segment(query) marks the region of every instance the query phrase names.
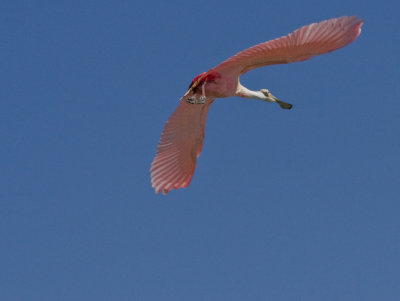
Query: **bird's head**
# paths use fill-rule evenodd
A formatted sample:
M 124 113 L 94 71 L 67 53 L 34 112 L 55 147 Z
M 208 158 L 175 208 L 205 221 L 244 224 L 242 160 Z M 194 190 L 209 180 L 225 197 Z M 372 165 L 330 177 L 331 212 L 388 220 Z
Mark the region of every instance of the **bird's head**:
M 291 109 L 292 107 L 292 105 L 288 103 L 282 101 L 277 98 L 271 94 L 269 90 L 267 89 L 261 89 L 260 91 L 266 98 L 265 100 L 269 102 L 275 102 L 279 104 L 282 109 Z
M 267 89 L 262 89 L 260 90 L 266 97 L 270 98 L 273 97 L 269 90 Z

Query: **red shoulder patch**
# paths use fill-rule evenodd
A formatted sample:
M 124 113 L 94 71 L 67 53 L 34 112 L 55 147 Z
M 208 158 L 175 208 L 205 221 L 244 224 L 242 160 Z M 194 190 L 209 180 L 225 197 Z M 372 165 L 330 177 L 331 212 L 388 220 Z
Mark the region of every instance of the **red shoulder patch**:
M 221 78 L 221 76 L 220 74 L 216 72 L 212 72 L 208 73 L 209 72 L 203 72 L 194 78 L 189 86 L 188 90 L 189 89 L 193 89 L 197 87 L 199 85 L 205 82 L 211 82 L 215 81 L 215 79 Z
M 193 85 L 198 82 L 200 78 L 206 74 L 206 72 L 204 72 L 200 74 L 195 77 L 191 82 L 188 89 L 192 88 Z

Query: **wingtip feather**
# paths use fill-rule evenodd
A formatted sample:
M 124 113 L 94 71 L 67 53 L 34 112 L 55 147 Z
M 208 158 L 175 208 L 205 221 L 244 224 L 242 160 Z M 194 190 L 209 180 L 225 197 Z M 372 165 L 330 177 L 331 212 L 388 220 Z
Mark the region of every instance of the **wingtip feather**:
M 185 188 L 189 186 L 195 170 L 197 158 L 199 157 L 202 148 L 206 118 L 209 107 L 214 99 L 209 98 L 205 104 L 189 104 L 185 101 L 181 101 L 179 105 L 167 122 L 161 135 L 157 150 L 156 155 L 151 165 L 150 174 L 152 186 L 157 194 L 161 192 L 166 194 L 173 189 Z

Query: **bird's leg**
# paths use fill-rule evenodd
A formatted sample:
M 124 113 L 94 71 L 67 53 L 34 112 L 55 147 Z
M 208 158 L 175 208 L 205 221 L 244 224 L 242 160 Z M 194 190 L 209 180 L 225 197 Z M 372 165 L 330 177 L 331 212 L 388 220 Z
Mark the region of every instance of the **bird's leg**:
M 205 86 L 206 82 L 205 81 L 202 85 L 201 89 L 202 93 L 200 96 L 196 93 L 193 93 L 192 96 L 186 98 L 186 101 L 191 104 L 204 104 L 206 101 L 207 97 L 205 93 Z M 190 90 L 185 94 L 184 98 L 190 91 Z
M 206 81 L 204 81 L 204 83 L 202 85 L 202 95 L 200 97 L 200 103 L 204 103 L 206 99 L 205 90 Z

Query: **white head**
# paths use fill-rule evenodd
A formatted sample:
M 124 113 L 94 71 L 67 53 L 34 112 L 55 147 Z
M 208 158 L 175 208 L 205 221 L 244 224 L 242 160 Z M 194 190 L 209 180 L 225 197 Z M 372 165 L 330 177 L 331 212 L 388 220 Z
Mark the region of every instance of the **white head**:
M 284 109 L 291 109 L 292 107 L 292 105 L 288 103 L 282 101 L 277 98 L 271 94 L 269 90 L 267 89 L 261 89 L 260 91 L 264 96 L 265 94 L 266 99 L 265 100 L 269 102 L 277 102 L 283 110 Z

